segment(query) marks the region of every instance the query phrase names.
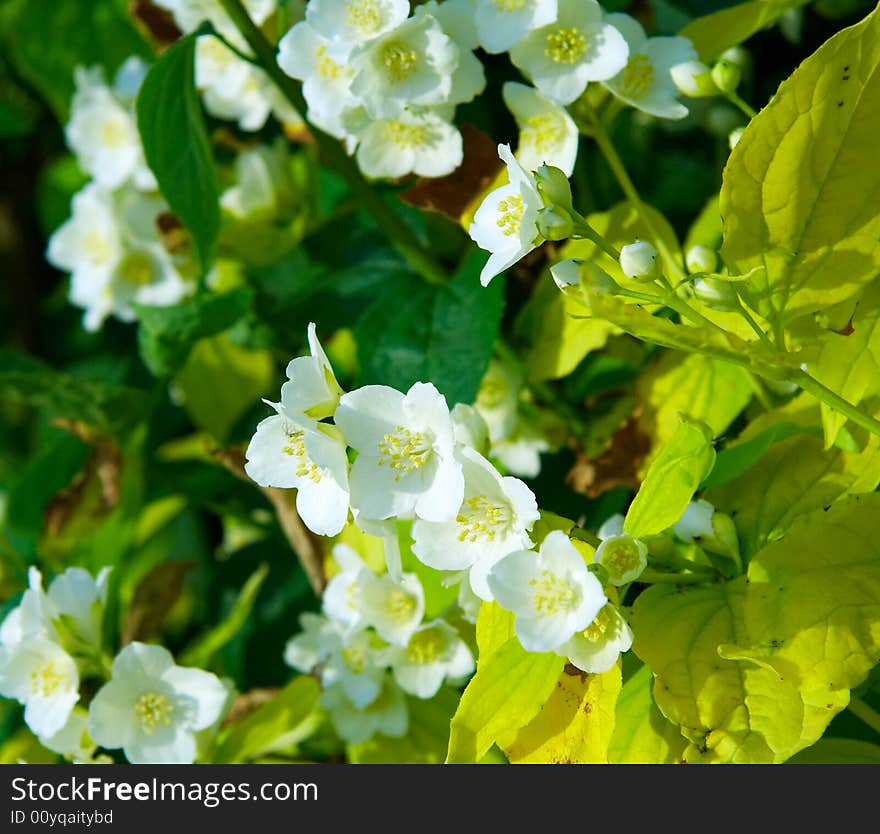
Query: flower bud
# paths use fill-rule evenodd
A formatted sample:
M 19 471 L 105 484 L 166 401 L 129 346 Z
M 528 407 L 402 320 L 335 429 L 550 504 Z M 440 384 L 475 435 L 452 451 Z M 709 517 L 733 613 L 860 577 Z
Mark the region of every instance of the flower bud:
M 647 565 L 647 547 L 643 542 L 626 534 L 622 534 L 604 540 L 596 550 L 595 559 L 607 572 L 609 582 L 618 587 L 634 580 L 643 572 Z
M 538 210 L 536 223 L 539 234 L 546 240 L 557 241 L 566 239 L 572 236 L 574 229 L 574 224 L 571 215 L 563 208 L 557 205 L 546 205 Z
M 727 557 L 738 563 L 740 551 L 737 531 L 732 518 L 727 514 L 716 511 L 711 518 L 712 533 L 701 538 L 701 545 L 706 551 Z
M 562 170 L 554 166 L 542 165 L 534 172 L 536 187 L 544 202 L 545 206 L 553 206 L 572 211 L 572 197 L 570 183 Z
M 718 259 L 716 253 L 713 249 L 703 245 L 697 245 L 690 248 L 686 254 L 686 266 L 689 273 L 711 273 L 716 271 Z
M 673 66 L 670 70 L 672 80 L 681 93 L 691 98 L 699 98 L 717 96 L 719 92 L 709 67 L 698 61 L 689 61 Z
M 730 132 L 728 139 L 730 150 L 733 150 L 741 139 L 745 129 L 744 127 L 739 127 Z
M 551 266 L 550 272 L 557 286 L 562 290 L 572 286 L 581 286 L 588 291 L 599 293 L 613 294 L 620 290 L 619 285 L 600 267 L 591 262 L 578 259 L 567 259 Z
M 705 305 L 720 312 L 735 312 L 739 307 L 739 300 L 735 288 L 731 283 L 713 277 L 700 277 L 693 282 L 693 289 L 695 297 Z
M 620 254 L 620 263 L 622 270 L 627 277 L 639 281 L 653 281 L 660 273 L 660 264 L 657 251 L 649 241 L 637 241 L 623 247 Z
M 733 93 L 737 89 L 742 77 L 742 70 L 738 65 L 726 59 L 720 59 L 713 67 L 711 71 L 711 77 L 715 84 L 722 93 Z

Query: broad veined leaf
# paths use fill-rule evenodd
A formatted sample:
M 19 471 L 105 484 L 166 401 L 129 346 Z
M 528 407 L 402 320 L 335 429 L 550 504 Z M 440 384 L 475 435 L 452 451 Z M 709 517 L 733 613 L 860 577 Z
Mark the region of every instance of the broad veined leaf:
M 705 497 L 716 506 L 724 508 L 734 519 L 739 535 L 742 556 L 747 559 L 766 545 L 782 537 L 798 517 L 829 505 L 847 494 L 873 491 L 880 482 L 880 444 L 875 436 L 869 439 L 865 449 L 859 453 L 847 453 L 836 447 L 825 452 L 821 438 L 803 434 L 775 442 L 758 462 L 739 477 L 722 486 L 706 492 Z
M 497 280 L 484 289 L 477 278 L 484 258 L 475 251 L 447 285 L 436 286 L 417 281 L 403 291 L 398 285 L 380 295 L 361 317 L 356 330 L 362 384 L 378 383 L 392 386 L 405 391 L 416 381 L 433 382 L 445 396 L 450 407 L 459 402 L 472 403 L 489 362 L 498 331 L 503 307 L 503 283 Z
M 239 721 L 231 725 L 222 735 L 214 756 L 214 762 L 231 763 L 243 762 L 271 749 L 297 730 L 317 706 L 320 690 L 318 682 L 310 676 L 301 676 L 293 680 L 273 698 Z
M 588 674 L 568 665 L 559 678 L 555 690 L 536 717 L 510 739 L 501 740 L 499 744 L 512 764 L 526 763 L 573 764 L 608 764 L 608 747 L 615 724 L 615 704 L 621 689 L 621 674 L 619 661 L 613 668 L 603 674 Z
M 155 63 L 144 80 L 137 99 L 138 126 L 147 160 L 172 211 L 181 221 L 191 235 L 196 257 L 204 274 L 211 266 L 220 226 L 219 189 L 198 92 L 195 85 L 195 54 L 197 35 L 190 34 L 172 45 Z
M 623 686 L 617 699 L 614 728 L 608 750 L 609 762 L 613 764 L 660 764 L 680 762 L 687 742 L 680 733 L 679 727 L 666 719 L 655 704 L 652 693 L 654 676 L 648 666 L 642 666 Z
M 678 428 L 680 412 L 707 424 L 715 437 L 721 436 L 750 401 L 754 392 L 754 385 L 748 369 L 711 357 L 694 354 L 684 355 L 678 352 L 665 354 L 639 377 L 636 383 L 637 396 L 642 405 L 639 426 L 654 441 L 653 457 Z
M 515 636 L 514 624 L 515 618 L 513 613 L 504 609 L 496 602 L 481 602 L 476 625 L 476 637 L 479 655 L 478 664 L 483 663 L 494 651 L 502 646 Z
M 531 653 L 522 648 L 517 638 L 513 637 L 489 655 L 480 665 L 464 692 L 451 724 L 447 763 L 473 763 L 478 761 L 498 739 L 528 724 L 550 697 L 556 687 L 565 659 L 553 653 Z
M 691 248 L 698 245 L 706 246 L 714 250 L 719 248 L 723 238 L 723 228 L 719 205 L 720 195 L 716 194 L 710 198 L 690 228 L 686 237 L 684 247 L 685 254 Z
M 623 530 L 636 538 L 640 538 L 660 533 L 678 521 L 700 484 L 711 470 L 715 459 L 711 429 L 703 423 L 682 416 L 678 428 L 661 450 L 649 468 L 644 480 L 626 515 Z
M 682 35 L 691 39 L 702 61 L 711 61 L 717 58 L 727 49 L 743 42 L 765 27 L 770 25 L 790 10 L 806 5 L 809 0 L 753 0 L 698 18 L 690 23 L 681 31 Z
M 880 269 L 880 214 L 876 210 L 876 196 L 880 187 L 880 170 L 874 163 L 876 126 L 880 111 L 880 13 L 876 10 L 860 23 L 836 34 L 800 65 L 768 104 L 748 126 L 725 167 L 721 198 L 725 237 L 723 250 L 724 260 L 742 274 L 758 268 L 757 276 L 744 281 L 744 292 L 750 305 L 766 318 L 784 325 L 799 317 L 857 297 Z
M 827 703 L 820 706 L 805 704 L 795 684 L 771 668 L 749 661 L 721 657 L 719 646 L 748 644 L 744 608 L 748 586 L 743 576 L 732 582 L 686 589 L 655 585 L 641 594 L 634 603 L 631 620 L 635 636 L 634 651 L 655 672 L 654 699 L 666 718 L 679 725 L 688 743 L 681 758 L 688 763 L 769 763 L 782 761 L 818 740 L 834 714 L 845 706 L 849 697 L 830 697 Z

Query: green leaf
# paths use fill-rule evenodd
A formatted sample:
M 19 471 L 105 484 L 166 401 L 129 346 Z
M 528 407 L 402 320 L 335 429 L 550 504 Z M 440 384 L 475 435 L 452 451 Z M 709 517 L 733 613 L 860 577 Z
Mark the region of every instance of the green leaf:
M 499 738 L 528 724 L 535 716 L 554 691 L 566 660 L 553 653 L 532 653 L 524 651 L 517 638 L 513 637 L 482 661 L 464 692 L 451 724 L 447 763 L 476 763 Z
M 742 274 L 758 268 L 756 276 L 743 283 L 746 299 L 762 316 L 779 326 L 841 302 L 854 301 L 880 269 L 880 214 L 876 210 L 875 195 L 880 188 L 880 169 L 874 164 L 877 119 L 880 109 L 880 12 L 876 11 L 859 24 L 837 33 L 801 64 L 747 128 L 726 165 L 720 201 L 725 233 L 723 259 Z
M 516 733 L 512 739 L 498 742 L 511 764 L 528 763 L 545 764 L 608 764 L 608 748 L 615 724 L 615 705 L 621 689 L 621 672 L 619 663 L 603 674 L 586 674 L 572 666 L 566 667 L 557 683 L 557 687 L 536 717 Z
M 212 628 L 195 643 L 184 651 L 179 660 L 179 665 L 208 668 L 215 654 L 228 643 L 241 631 L 252 611 L 258 594 L 269 571 L 269 566 L 264 563 L 248 578 L 237 597 L 229 613 L 222 622 Z
M 669 722 L 655 705 L 652 693 L 653 676 L 648 666 L 642 666 L 624 685 L 617 699 L 614 728 L 608 751 L 609 762 L 615 764 L 663 764 L 680 762 L 687 743 L 676 725 Z
M 489 362 L 497 335 L 503 306 L 503 283 L 497 280 L 484 289 L 477 280 L 485 257 L 474 251 L 448 284 L 439 286 L 417 282 L 403 292 L 396 286 L 380 296 L 365 312 L 356 329 L 358 356 L 361 366 L 360 384 L 381 383 L 405 391 L 416 381 L 433 382 L 445 396 L 450 407 L 459 402 L 472 403 Z
M 174 382 L 185 409 L 197 427 L 208 432 L 217 440 L 225 442 L 239 419 L 258 403 L 261 397 L 269 394 L 275 384 L 275 366 L 270 352 L 248 350 L 232 343 L 224 332 L 211 338 L 199 340 L 192 349 L 186 364 L 176 376 Z
M 295 679 L 270 701 L 262 705 L 240 721 L 233 724 L 223 737 L 214 754 L 214 761 L 220 763 L 239 763 L 255 757 L 278 744 L 297 729 L 310 715 L 317 705 L 321 687 L 313 677 L 302 676 Z
M 219 192 L 217 178 L 195 81 L 194 61 L 197 35 L 191 34 L 173 44 L 151 68 L 143 82 L 137 100 L 137 119 L 146 159 L 170 208 L 190 233 L 202 273 L 206 273 L 212 263 L 220 225 Z
M 691 248 L 698 245 L 706 246 L 714 250 L 718 249 L 722 243 L 723 229 L 719 205 L 720 195 L 715 194 L 708 201 L 697 218 L 691 226 L 686 237 L 684 248 L 685 253 Z
M 103 65 L 109 74 L 114 73 L 129 56 L 151 57 L 150 48 L 134 27 L 126 9 L 127 0 L 104 0 L 100 2 L 34 2 L 30 0 L 7 0 L 0 12 L 0 38 L 5 52 L 20 74 L 45 98 L 61 122 L 66 122 L 74 89 L 74 71 L 77 66 Z
M 249 311 L 254 295 L 248 287 L 239 287 L 228 292 L 203 294 L 180 304 L 166 307 L 148 306 L 137 306 L 139 324 L 138 339 L 141 356 L 148 368 L 157 376 L 170 376 L 184 365 L 195 342 L 200 339 L 218 334 L 235 324 Z
M 481 602 L 476 625 L 476 637 L 479 654 L 477 660 L 478 664 L 485 662 L 492 653 L 515 637 L 514 624 L 515 618 L 513 613 L 502 608 L 498 602 Z
M 788 760 L 786 764 L 880 764 L 880 746 L 866 741 L 852 739 L 822 738 L 812 746 L 800 752 Z
M 793 436 L 806 433 L 819 436 L 819 430 L 789 422 L 780 422 L 769 427 L 750 439 L 728 446 L 717 454 L 715 465 L 709 475 L 702 484 L 702 489 L 710 489 L 726 485 L 740 477 L 761 460 L 774 444 Z
M 121 385 L 115 385 L 72 372 L 56 370 L 35 358 L 11 351 L 0 350 L 0 397 L 27 403 L 46 410 L 48 416 L 82 421 L 100 430 L 110 433 L 121 433 L 143 418 L 147 397 L 145 391 Z
M 681 31 L 681 35 L 691 39 L 702 61 L 713 61 L 729 48 L 744 42 L 757 32 L 773 23 L 787 12 L 805 5 L 810 0 L 753 0 L 699 18 L 691 22 Z
M 677 523 L 700 484 L 711 470 L 715 459 L 711 429 L 703 423 L 689 419 L 683 415 L 676 431 L 663 447 L 649 468 L 644 480 L 625 517 L 624 531 L 638 539 L 659 533 Z

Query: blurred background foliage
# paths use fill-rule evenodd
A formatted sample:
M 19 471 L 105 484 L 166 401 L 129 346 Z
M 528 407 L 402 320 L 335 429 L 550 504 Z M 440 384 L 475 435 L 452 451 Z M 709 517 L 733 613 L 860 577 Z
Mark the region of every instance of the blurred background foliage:
M 231 290 L 219 305 L 178 316 L 161 312 L 130 325 L 111 318 L 97 334 L 83 330 L 80 311 L 67 302 L 67 279 L 44 260 L 48 236 L 68 217 L 70 198 L 86 179 L 65 147 L 64 132 L 76 65 L 104 65 L 109 76 L 133 53 L 150 59 L 156 45 L 156 25 L 145 26 L 144 3 L 122 0 L 5 0 L 0 9 L 0 298 L 0 617 L 17 602 L 31 564 L 51 575 L 69 565 L 114 566 L 108 627 L 114 640 L 160 638 L 174 653 L 200 657 L 212 671 L 231 677 L 241 693 L 284 685 L 291 675 L 280 658 L 300 612 L 319 607 L 264 494 L 218 462 L 218 450 L 241 449 L 266 411 L 260 397 L 275 395 L 289 358 L 304 351 L 305 324 L 315 320 L 344 387 L 376 381 L 403 388 L 419 377 L 433 380 L 452 401 L 472 401 L 493 349 L 504 343 L 525 359 L 533 400 L 564 417 L 560 450 L 543 456 L 541 475 L 528 481 L 542 508 L 594 525 L 627 504 L 647 449 L 637 421 L 648 407 L 635 380 L 656 363 L 655 350 L 622 335 L 575 361 L 563 374 L 542 371 L 534 343 L 554 288 L 541 272 L 553 252 L 549 243 L 485 291 L 476 280 L 483 260 L 460 226 L 439 213 L 420 211 L 397 198 L 412 181 L 382 188 L 389 202 L 455 276 L 448 288 L 429 287 L 412 275 L 304 136 L 284 137 L 293 147 L 284 215 L 268 230 L 227 223 L 220 238 L 221 279 Z M 691 115 L 680 122 L 659 121 L 625 109 L 613 126 L 614 141 L 644 199 L 667 217 L 680 241 L 719 188 L 731 130 L 743 122 L 739 112 L 717 99 L 690 100 Z M 750 64 L 739 93 L 759 107 L 785 77 L 835 31 L 860 19 L 873 4 L 864 0 L 816 0 L 748 40 Z M 459 110 L 458 122 L 474 125 L 495 143 L 515 141 L 516 128 L 500 97 L 501 84 L 517 75 L 505 56 L 483 56 L 489 81 L 487 92 Z M 675 33 L 697 16 L 733 5 L 732 0 L 604 0 L 606 10 L 634 13 L 655 34 Z M 575 205 L 584 213 L 606 211 L 623 197 L 597 149 L 583 138 L 573 179 Z M 221 178 L 231 181 L 236 151 L 283 135 L 273 120 L 258 134 L 240 134 L 228 122 L 208 121 Z M 20 726 L 18 705 L 1 701 L 0 730 Z M 21 753 L 19 740 L 2 748 L 5 760 Z M 206 645 L 205 636 L 224 623 L 229 627 Z M 846 712 L 837 736 L 849 736 Z

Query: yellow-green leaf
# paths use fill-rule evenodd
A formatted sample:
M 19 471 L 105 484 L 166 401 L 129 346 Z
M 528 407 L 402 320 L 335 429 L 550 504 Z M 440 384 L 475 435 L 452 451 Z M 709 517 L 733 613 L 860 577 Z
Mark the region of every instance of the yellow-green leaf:
M 678 521 L 700 484 L 711 470 L 715 459 L 715 452 L 712 446 L 712 430 L 705 424 L 682 415 L 677 429 L 650 466 L 642 484 L 626 515 L 624 523 L 624 531 L 635 537 L 640 538 L 660 533 Z
M 515 618 L 513 613 L 504 609 L 496 602 L 483 602 L 480 607 L 476 625 L 476 639 L 479 652 L 478 663 L 482 663 L 497 649 L 505 644 L 515 635 L 514 622 Z
M 880 764 L 880 746 L 866 741 L 851 739 L 829 739 L 823 738 L 813 745 L 797 754 L 788 760 L 787 764 L 871 764 L 876 765 Z
M 524 651 L 517 638 L 513 637 L 483 660 L 464 692 L 451 724 L 447 763 L 474 763 L 481 759 L 496 740 L 526 725 L 535 717 L 554 691 L 566 659 L 551 653 L 532 653 Z
M 680 733 L 678 726 L 668 721 L 655 704 L 652 693 L 653 675 L 647 666 L 642 666 L 624 685 L 617 699 L 614 728 L 608 751 L 609 762 L 613 764 L 664 764 L 680 762 L 687 743 Z
M 608 764 L 608 747 L 614 727 L 616 701 L 621 689 L 620 662 L 603 674 L 586 674 L 570 666 L 566 667 L 557 682 L 555 690 L 536 717 L 510 740 L 501 741 L 500 745 L 511 763 L 588 764 Z
M 758 274 L 743 284 L 748 302 L 763 316 L 782 324 L 837 303 L 855 299 L 880 268 L 880 213 L 876 208 L 880 182 L 880 168 L 876 164 L 876 127 L 880 113 L 880 13 L 876 10 L 863 21 L 832 36 L 783 83 L 772 100 L 748 126 L 726 165 L 720 201 L 725 233 L 724 260 L 743 274 L 758 267 Z

